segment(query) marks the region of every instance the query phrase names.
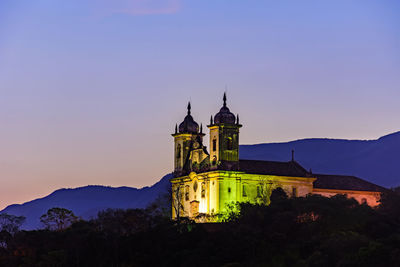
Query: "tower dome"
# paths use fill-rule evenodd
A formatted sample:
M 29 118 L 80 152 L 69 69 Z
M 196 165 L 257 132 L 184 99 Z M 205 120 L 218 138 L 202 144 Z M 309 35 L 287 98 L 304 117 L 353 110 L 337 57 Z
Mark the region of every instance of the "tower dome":
M 198 133 L 199 131 L 199 125 L 196 123 L 191 115 L 191 105 L 189 101 L 188 108 L 187 106 L 188 111 L 187 115 L 184 120 L 179 126 L 179 133 Z
M 215 116 L 214 119 L 214 124 L 235 124 L 236 119 L 234 114 L 230 112 L 229 108 L 227 107 L 226 102 L 227 98 L 226 97 L 226 93 L 224 93 L 223 101 L 224 101 L 223 107 L 220 110 Z

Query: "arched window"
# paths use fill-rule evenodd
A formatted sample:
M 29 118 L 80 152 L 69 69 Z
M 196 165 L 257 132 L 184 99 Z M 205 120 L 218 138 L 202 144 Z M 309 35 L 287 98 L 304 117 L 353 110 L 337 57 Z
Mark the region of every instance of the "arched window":
M 180 203 L 183 203 L 184 197 L 184 188 L 185 187 L 181 186 L 179 188 L 178 194 L 179 192 L 179 199 Z
M 215 153 L 216 149 L 216 145 L 217 147 L 216 143 L 217 141 L 215 137 L 212 141 L 212 149 Z
M 292 197 L 297 197 L 298 196 L 298 192 L 296 187 L 293 187 L 292 190 Z
M 180 159 L 181 157 L 181 146 L 182 145 L 178 144 L 177 149 L 177 158 Z
M 242 186 L 242 195 L 243 197 L 247 197 L 247 186 L 248 185 L 244 184 Z
M 213 158 L 212 165 L 215 165 L 213 166 L 217 165 L 217 158 L 215 155 Z
M 201 198 L 205 198 L 206 192 L 205 184 L 204 181 L 201 185 Z
M 189 201 L 189 188 L 190 190 L 189 185 L 186 185 L 185 188 L 185 200 L 188 201 Z
M 228 137 L 226 141 L 227 143 L 227 150 L 233 150 L 233 141 L 231 137 Z

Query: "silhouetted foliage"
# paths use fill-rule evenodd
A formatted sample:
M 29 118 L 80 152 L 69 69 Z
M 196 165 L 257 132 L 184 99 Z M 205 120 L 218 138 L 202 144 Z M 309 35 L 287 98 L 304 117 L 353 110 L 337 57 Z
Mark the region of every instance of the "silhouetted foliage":
M 228 216 L 225 223 L 213 223 L 197 224 L 184 218 L 179 221 L 172 221 L 162 213 L 156 203 L 146 209 L 114 210 L 109 209 L 99 213 L 98 218 L 88 221 L 77 221 L 63 231 L 20 231 L 13 236 L 5 232 L 0 233 L 0 245 L 5 242 L 6 246 L 0 246 L 0 266 L 236 266 L 400 266 L 400 211 L 398 195 L 390 192 L 382 197 L 381 207 L 373 208 L 341 195 L 330 198 L 314 195 L 297 198 L 289 198 L 278 189 L 272 193 L 270 206 L 241 203 L 232 205 L 232 216 Z
M 0 232 L 3 231 L 5 231 L 11 234 L 15 234 L 19 229 L 24 222 L 26 218 L 23 216 L 19 216 L 11 215 L 6 213 L 2 213 L 1 215 L 0 213 Z
M 54 230 L 59 230 L 57 231 L 63 230 L 68 227 L 78 219 L 71 210 L 67 210 L 69 209 L 55 207 L 48 210 L 46 214 L 43 214 L 40 218 L 41 223 L 47 228 L 45 229 Z
M 282 201 L 287 199 L 288 197 L 287 193 L 280 187 L 279 187 L 275 189 L 274 189 L 271 194 L 270 200 L 274 202 L 278 201 Z
M 172 204 L 171 206 L 172 200 L 172 191 L 169 187 L 167 191 L 168 192 L 159 195 L 153 202 L 148 205 L 146 209 L 154 215 L 156 215 L 169 218 L 171 216 L 172 208 Z

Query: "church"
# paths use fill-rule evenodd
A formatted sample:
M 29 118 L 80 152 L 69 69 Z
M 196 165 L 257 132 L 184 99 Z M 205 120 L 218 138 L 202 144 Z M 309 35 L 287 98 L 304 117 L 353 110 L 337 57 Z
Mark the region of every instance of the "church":
M 203 142 L 204 135 L 203 127 L 196 122 L 191 115 L 191 104 L 189 103 L 187 109 L 187 114 L 182 123 L 175 126 L 174 141 L 174 169 L 172 181 L 172 218 L 185 217 L 199 221 L 203 221 L 207 218 L 217 218 L 225 213 L 230 203 L 244 202 L 269 204 L 269 198 L 272 191 L 280 186 L 290 197 L 301 197 L 310 194 L 317 194 L 328 197 L 338 194 L 344 194 L 348 197 L 371 206 L 377 206 L 384 188 L 353 176 L 318 174 L 308 171 L 295 161 L 293 155 L 291 160 L 287 162 L 248 160 L 239 159 L 239 131 L 242 126 L 239 121 L 239 115 L 234 115 L 227 106 L 226 94 L 224 94 L 222 107 L 216 115 L 211 117 L 209 127 L 209 152 Z

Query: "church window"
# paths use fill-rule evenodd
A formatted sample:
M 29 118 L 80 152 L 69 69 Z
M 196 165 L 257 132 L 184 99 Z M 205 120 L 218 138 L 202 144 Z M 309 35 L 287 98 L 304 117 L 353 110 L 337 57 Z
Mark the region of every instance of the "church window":
M 244 185 L 242 187 L 242 195 L 243 197 L 247 197 L 247 187 L 248 186 Z
M 205 187 L 205 183 L 202 183 L 201 188 L 201 197 L 204 198 L 205 198 L 206 192 L 204 191 L 206 191 Z
M 212 165 L 215 165 L 213 166 L 217 165 L 217 158 L 215 155 L 213 158 Z
M 261 197 L 262 191 L 262 190 L 261 186 L 257 186 L 257 197 Z
M 228 137 L 227 140 L 227 150 L 233 150 L 233 142 L 231 137 Z
M 228 188 L 228 193 L 232 192 L 231 191 L 231 188 L 229 186 Z
M 212 142 L 212 149 L 215 153 L 216 149 L 216 144 L 217 140 L 214 138 Z
M 177 158 L 180 159 L 181 157 L 181 146 L 182 145 L 178 144 L 177 149 Z
M 189 201 L 189 186 L 187 186 L 189 185 L 185 186 L 185 200 L 188 201 Z
M 293 187 L 292 190 L 292 195 L 293 197 L 297 197 L 298 196 L 298 192 L 296 187 Z

